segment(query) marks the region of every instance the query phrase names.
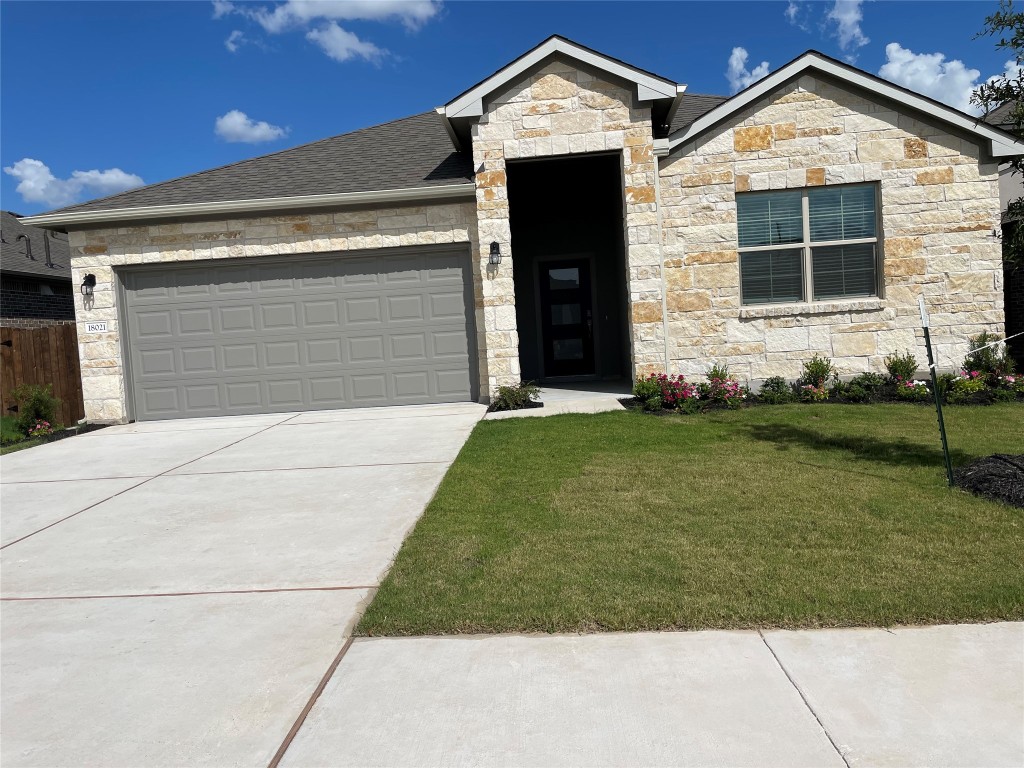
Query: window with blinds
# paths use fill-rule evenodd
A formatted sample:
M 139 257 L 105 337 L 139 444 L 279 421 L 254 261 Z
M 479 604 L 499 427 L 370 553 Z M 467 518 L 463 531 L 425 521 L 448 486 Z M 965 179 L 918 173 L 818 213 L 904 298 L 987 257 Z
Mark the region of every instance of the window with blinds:
M 878 295 L 877 185 L 859 184 L 770 192 L 744 193 L 737 196 L 742 304 L 749 305 L 826 300 Z

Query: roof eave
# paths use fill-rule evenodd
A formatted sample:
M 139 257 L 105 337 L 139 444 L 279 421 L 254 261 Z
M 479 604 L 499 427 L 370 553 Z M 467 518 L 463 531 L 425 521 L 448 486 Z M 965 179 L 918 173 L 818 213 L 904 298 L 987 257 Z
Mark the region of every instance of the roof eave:
M 815 70 L 891 100 L 899 102 L 912 109 L 976 135 L 988 141 L 989 151 L 993 158 L 1003 158 L 1024 155 L 1024 143 L 1008 133 L 984 122 L 980 117 L 976 118 L 912 92 L 813 52 L 809 52 L 755 83 L 668 138 L 672 149 L 691 143 L 701 135 L 733 114 L 751 105 L 787 82 L 809 70 Z
M 315 195 L 224 201 L 68 212 L 23 217 L 20 221 L 34 226 L 52 229 L 64 229 L 75 226 L 147 219 L 162 219 L 197 216 L 247 214 L 275 211 L 428 200 L 474 199 L 476 185 L 471 182 L 433 186 Z

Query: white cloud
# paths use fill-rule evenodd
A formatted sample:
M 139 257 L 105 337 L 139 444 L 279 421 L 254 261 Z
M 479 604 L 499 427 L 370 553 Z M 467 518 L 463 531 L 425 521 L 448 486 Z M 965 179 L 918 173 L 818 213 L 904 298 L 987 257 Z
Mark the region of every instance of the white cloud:
M 246 42 L 244 34 L 241 30 L 233 30 L 224 43 L 225 46 L 230 52 L 234 53 Z
M 744 89 L 769 74 L 769 65 L 768 61 L 763 61 L 752 70 L 747 69 L 748 52 L 743 47 L 734 47 L 729 58 L 726 75 L 733 93 Z
M 30 158 L 24 158 L 5 168 L 4 172 L 18 179 L 17 191 L 26 202 L 60 206 L 74 203 L 87 193 L 94 197 L 107 196 L 143 185 L 144 181 L 138 175 L 127 173 L 118 168 L 104 170 L 74 171 L 68 179 L 57 178 L 43 162 Z
M 869 38 L 864 35 L 860 25 L 863 19 L 862 8 L 862 0 L 836 0 L 826 19 L 836 25 L 835 35 L 838 39 L 840 47 L 843 51 L 851 50 L 851 53 L 870 42 Z M 847 56 L 851 61 L 855 56 Z
M 967 112 L 978 113 L 978 109 L 969 104 L 971 93 L 977 87 L 980 71 L 966 66 L 961 60 L 946 60 L 943 53 L 917 54 L 897 43 L 891 43 L 886 46 L 886 63 L 878 70 L 881 77 Z M 1017 65 L 1011 60 L 1006 66 L 1009 71 Z
M 272 141 L 283 137 L 288 134 L 288 129 L 272 125 L 265 121 L 256 122 L 239 110 L 232 110 L 215 119 L 215 134 L 228 142 L 257 143 Z
M 341 62 L 357 57 L 378 63 L 387 52 L 367 41 L 360 40 L 356 35 L 343 29 L 336 22 L 332 21 L 320 28 L 311 30 L 306 35 L 307 39 L 317 44 L 332 59 Z
M 328 20 L 399 21 L 411 30 L 419 29 L 440 11 L 440 3 L 433 0 L 288 0 L 272 9 L 260 8 L 253 11 L 237 9 L 254 19 L 269 33 L 279 33 L 287 29 L 312 23 L 318 20 Z
M 278 34 L 298 30 L 305 30 L 307 39 L 315 43 L 331 58 L 337 61 L 346 61 L 357 57 L 378 63 L 389 52 L 361 38 L 338 23 L 350 21 L 398 22 L 413 32 L 438 15 L 442 6 L 440 0 L 290 0 L 268 7 L 234 3 L 227 0 L 213 0 L 215 19 L 232 14 L 241 16 L 257 24 L 268 34 Z M 228 38 L 225 44 L 233 53 L 241 39 Z
M 809 28 L 804 17 L 806 17 L 805 8 L 799 0 L 789 0 L 786 9 L 784 13 L 787 20 L 790 24 L 797 27 L 803 31 L 808 32 Z
M 235 11 L 235 5 L 227 0 L 213 0 L 213 19 L 219 19 Z

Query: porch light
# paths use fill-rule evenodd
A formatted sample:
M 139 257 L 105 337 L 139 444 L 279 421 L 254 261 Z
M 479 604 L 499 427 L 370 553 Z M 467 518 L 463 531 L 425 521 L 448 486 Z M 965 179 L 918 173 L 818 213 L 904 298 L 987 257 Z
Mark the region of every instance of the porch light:
M 81 285 L 81 293 L 86 296 L 90 296 L 93 295 L 94 288 L 96 284 L 96 278 L 94 274 L 86 274 Z
M 501 263 L 502 256 L 501 255 L 499 243 L 495 241 L 490 244 L 489 259 L 489 265 L 497 265 Z

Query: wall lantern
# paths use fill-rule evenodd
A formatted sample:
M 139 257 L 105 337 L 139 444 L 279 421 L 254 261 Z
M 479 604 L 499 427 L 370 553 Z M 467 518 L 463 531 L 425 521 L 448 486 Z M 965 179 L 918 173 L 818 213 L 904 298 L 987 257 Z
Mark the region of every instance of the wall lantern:
M 96 278 L 94 274 L 86 274 L 81 285 L 81 293 L 86 296 L 90 296 L 93 295 L 94 288 L 96 284 Z
M 501 255 L 499 243 L 495 241 L 490 244 L 489 259 L 489 265 L 497 265 L 501 263 Z

